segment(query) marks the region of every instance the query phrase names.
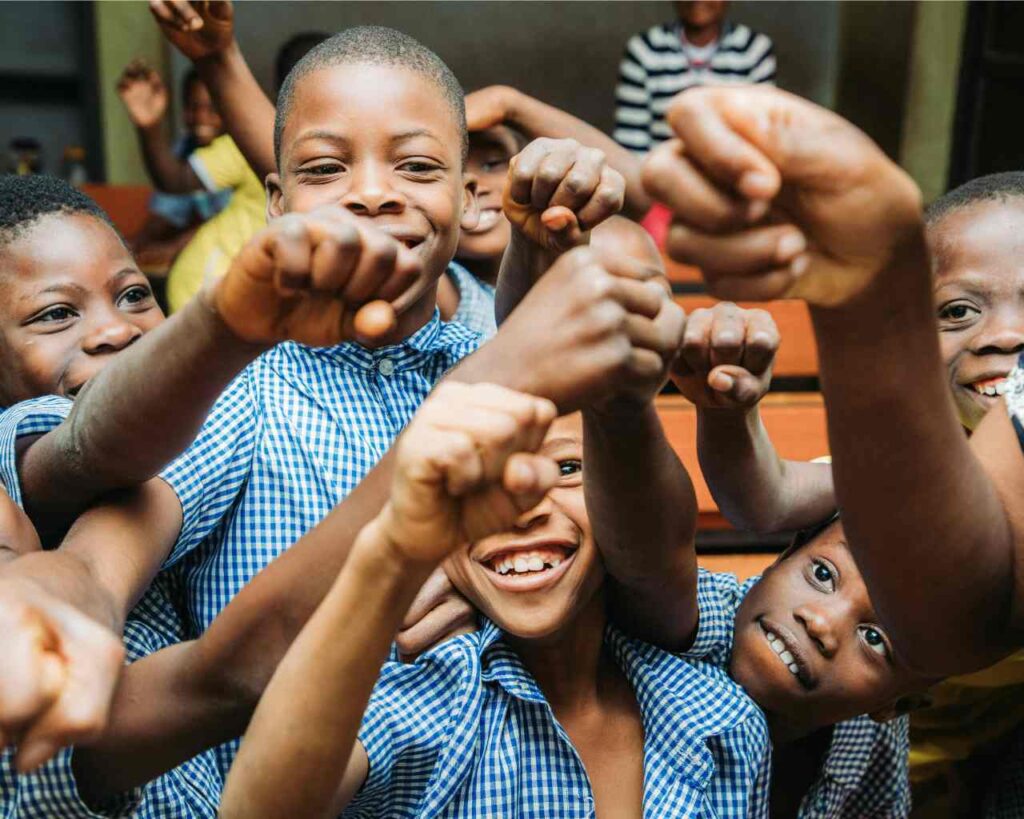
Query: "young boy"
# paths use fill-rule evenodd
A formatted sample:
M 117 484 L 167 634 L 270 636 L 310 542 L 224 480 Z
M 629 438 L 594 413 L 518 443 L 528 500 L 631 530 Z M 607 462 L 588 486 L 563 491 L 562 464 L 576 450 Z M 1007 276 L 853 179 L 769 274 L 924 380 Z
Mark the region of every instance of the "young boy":
M 332 39 L 306 56 L 282 89 L 277 132 L 282 171 L 268 180 L 271 214 L 313 208 L 322 201 L 342 203 L 348 210 L 377 224 L 419 256 L 428 279 L 388 340 L 397 343 L 372 349 L 351 345 L 322 349 L 282 345 L 256 363 L 222 397 L 197 442 L 165 476 L 185 505 L 184 526 L 146 523 L 145 535 L 151 550 L 169 549 L 181 530 L 171 564 L 179 563 L 174 580 L 184 585 L 188 630 L 198 633 L 255 572 L 325 514 L 379 458 L 436 379 L 479 342 L 459 325 L 441 326 L 434 316 L 434 285 L 454 251 L 460 219 L 471 225 L 472 191 L 461 172 L 464 132 L 460 114 L 463 97 L 453 77 L 434 55 L 396 31 L 357 28 Z M 678 313 L 661 288 L 643 281 L 651 275 L 626 263 L 601 262 L 583 250 L 565 255 L 491 344 L 457 371 L 458 378 L 500 380 L 525 385 L 568 406 L 606 394 L 613 376 L 617 389 L 665 368 L 664 360 L 678 340 L 673 334 L 651 333 L 652 317 Z M 557 253 L 557 238 L 531 223 L 532 233 L 520 232 L 520 255 L 543 269 Z M 593 192 L 569 203 L 593 211 L 616 207 L 621 198 L 601 196 L 592 205 Z M 159 498 L 158 507 L 175 517 L 181 509 Z M 266 528 L 266 510 L 273 510 L 274 528 Z M 539 362 L 527 372 L 519 366 L 523 360 Z

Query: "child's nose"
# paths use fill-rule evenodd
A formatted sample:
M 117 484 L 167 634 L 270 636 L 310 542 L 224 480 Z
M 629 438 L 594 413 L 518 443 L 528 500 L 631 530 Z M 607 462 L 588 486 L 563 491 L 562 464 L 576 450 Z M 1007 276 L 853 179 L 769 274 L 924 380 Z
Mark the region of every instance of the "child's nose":
M 794 610 L 794 618 L 800 624 L 817 647 L 820 653 L 827 658 L 832 658 L 838 650 L 838 641 L 835 628 L 831 618 L 817 608 L 808 605 L 801 606 Z
M 348 191 L 343 196 L 342 205 L 357 215 L 364 216 L 373 216 L 384 213 L 398 213 L 403 211 L 405 206 L 405 198 L 391 187 L 388 175 L 381 170 L 373 169 L 366 169 L 353 173 Z
M 117 315 L 112 315 L 99 321 L 88 331 L 83 339 L 83 350 L 87 353 L 92 355 L 117 352 L 124 349 L 136 341 L 143 334 L 140 328 Z
M 974 346 L 977 354 L 1019 354 L 1024 348 L 1024 314 L 992 320 L 976 337 Z
M 534 526 L 542 523 L 550 517 L 551 513 L 551 502 L 548 496 L 545 496 L 536 506 L 520 515 L 515 522 L 515 529 L 528 530 Z

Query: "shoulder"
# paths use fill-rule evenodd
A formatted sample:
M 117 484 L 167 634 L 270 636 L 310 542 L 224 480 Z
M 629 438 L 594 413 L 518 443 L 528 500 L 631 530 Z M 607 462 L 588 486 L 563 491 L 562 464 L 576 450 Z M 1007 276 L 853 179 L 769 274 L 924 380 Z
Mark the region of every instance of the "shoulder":
M 909 761 L 909 718 L 905 716 L 881 723 L 863 715 L 835 725 L 833 739 L 825 764 L 825 775 L 843 784 L 849 794 L 848 805 L 862 815 L 904 815 L 910 804 Z
M 736 51 L 745 52 L 755 50 L 759 51 L 770 50 L 773 46 L 772 41 L 768 35 L 754 30 L 743 24 L 729 24 L 728 29 L 722 39 L 722 51 Z
M 43 396 L 18 403 L 0 411 L 0 481 L 14 503 L 20 506 L 22 502 L 20 482 L 18 472 L 19 438 L 42 435 L 59 426 L 69 415 L 74 404 L 68 399 L 56 396 Z
M 744 596 L 749 589 L 750 581 L 741 584 L 735 575 L 728 573 L 713 573 L 699 568 L 697 593 L 698 607 L 698 627 L 693 643 L 684 656 L 690 659 L 702 659 L 717 664 L 726 664 L 732 648 L 735 615 Z

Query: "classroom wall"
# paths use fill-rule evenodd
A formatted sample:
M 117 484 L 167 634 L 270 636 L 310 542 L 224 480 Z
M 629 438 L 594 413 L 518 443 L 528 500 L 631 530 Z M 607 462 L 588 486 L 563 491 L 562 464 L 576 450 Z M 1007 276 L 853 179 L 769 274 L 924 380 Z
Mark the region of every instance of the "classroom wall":
M 268 89 L 273 88 L 273 62 L 278 46 L 299 31 L 318 30 L 333 32 L 357 24 L 379 24 L 398 28 L 421 40 L 444 58 L 468 90 L 495 83 L 511 84 L 611 131 L 613 115 L 613 96 L 619 59 L 627 39 L 634 33 L 674 16 L 671 2 L 521 2 L 464 2 L 380 2 L 334 3 L 308 2 L 236 3 L 238 40 L 259 81 Z M 775 40 L 778 53 L 780 85 L 831 106 L 836 74 L 837 3 L 816 2 L 734 2 L 730 16 L 768 33 Z M 175 59 L 176 75 L 186 70 L 184 59 Z

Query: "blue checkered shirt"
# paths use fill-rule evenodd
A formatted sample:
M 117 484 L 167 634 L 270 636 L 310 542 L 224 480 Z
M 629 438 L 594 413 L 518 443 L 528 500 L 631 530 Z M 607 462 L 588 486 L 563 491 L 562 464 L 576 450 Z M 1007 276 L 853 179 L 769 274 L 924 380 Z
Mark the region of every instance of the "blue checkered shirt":
M 834 728 L 827 755 L 819 775 L 801 803 L 799 819 L 864 819 L 868 817 L 905 817 L 909 815 L 911 802 L 909 780 L 909 720 L 905 716 L 885 723 L 876 723 L 865 715 L 837 724 Z M 698 584 L 699 628 L 694 644 L 685 656 L 700 663 L 711 673 L 727 673 L 732 650 L 735 615 L 744 596 L 760 578 L 754 577 L 741 584 L 733 574 L 701 572 Z M 767 809 L 770 797 L 770 765 L 764 769 L 756 790 L 755 800 Z
M 452 317 L 452 321 L 460 323 L 488 339 L 497 332 L 495 312 L 495 288 L 487 282 L 483 282 L 458 263 L 452 262 L 449 266 L 447 272 L 458 290 L 460 298 L 456 312 Z
M 485 619 L 479 631 L 444 642 L 411 665 L 386 662 L 363 719 L 360 737 L 370 760 L 369 776 L 344 817 L 516 817 L 535 819 L 595 816 L 593 792 L 579 756 L 534 680 L 496 626 Z M 748 817 L 750 792 L 768 751 L 765 718 L 738 686 L 726 678 L 713 679 L 676 656 L 626 637 L 609 625 L 605 637 L 606 645 L 636 692 L 644 724 L 644 816 L 649 817 Z

